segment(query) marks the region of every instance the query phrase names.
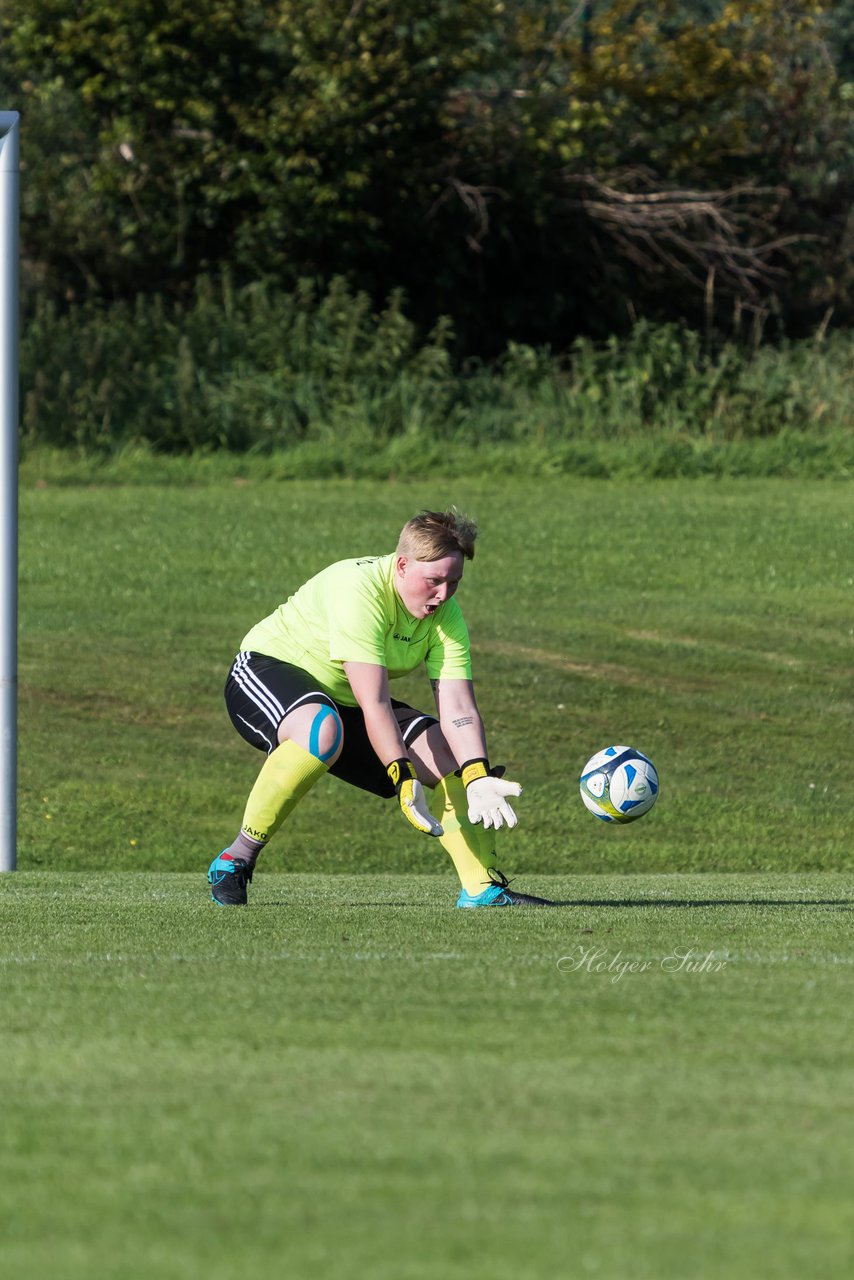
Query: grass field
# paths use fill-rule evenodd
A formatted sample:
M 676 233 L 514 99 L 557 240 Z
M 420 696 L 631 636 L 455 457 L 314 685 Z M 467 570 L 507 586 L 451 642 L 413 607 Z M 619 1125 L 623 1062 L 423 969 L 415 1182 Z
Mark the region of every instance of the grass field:
M 849 828 L 854 795 L 851 751 L 854 572 L 850 482 L 556 482 L 274 484 L 26 489 L 22 496 L 21 754 L 20 861 L 22 868 L 200 869 L 235 831 L 261 758 L 236 736 L 225 714 L 221 690 L 241 636 L 308 576 L 334 558 L 389 550 L 403 521 L 421 506 L 458 501 L 482 522 L 481 544 L 459 593 L 473 636 L 476 679 L 494 757 L 525 785 L 519 830 L 508 841 L 507 870 L 523 872 L 841 869 L 854 866 Z M 265 862 L 273 871 L 442 871 L 435 847 L 402 829 L 392 807 L 325 779 L 299 808 Z M 576 778 L 588 755 L 611 742 L 629 742 L 653 757 L 662 778 L 662 800 L 648 820 L 617 832 L 592 821 L 576 798 Z M 413 677 L 396 684 L 398 695 L 429 707 L 427 680 Z
M 840 1280 L 854 1271 L 852 1076 L 852 631 L 851 483 L 731 482 L 233 483 L 208 483 L 23 489 L 19 873 L 0 877 L 0 1072 L 8 1090 L 0 1146 L 4 1206 L 0 1274 L 22 1280 L 217 1280 L 277 1274 L 322 1280 L 530 1280 L 595 1276 L 610 1280 Z M 562 905 L 550 911 L 454 912 L 455 879 L 432 843 L 409 832 L 393 809 L 328 780 L 307 797 L 265 858 L 246 912 L 213 908 L 203 879 L 208 860 L 234 832 L 260 759 L 233 734 L 220 699 L 226 669 L 245 630 L 314 570 L 338 556 L 385 551 L 414 509 L 455 501 L 481 519 L 482 542 L 461 590 L 493 756 L 524 783 L 518 831 L 503 834 L 505 871 Z M 588 754 L 611 741 L 630 741 L 655 759 L 663 796 L 648 818 L 617 832 L 588 816 L 577 796 L 577 775 Z M 404 696 L 423 702 L 426 681 L 399 685 Z
M 444 877 L 267 875 L 246 912 L 221 911 L 203 902 L 196 875 L 93 873 L 23 872 L 0 883 L 3 1028 L 0 1069 L 8 1090 L 2 1128 L 4 1224 L 0 1272 L 17 1280 L 213 1280 L 272 1275 L 348 1280 L 521 1280 L 584 1276 L 670 1280 L 840 1279 L 852 1273 L 852 1114 L 851 1010 L 853 877 L 833 874 L 537 877 L 536 886 L 566 903 L 554 911 L 467 913 L 450 910 Z

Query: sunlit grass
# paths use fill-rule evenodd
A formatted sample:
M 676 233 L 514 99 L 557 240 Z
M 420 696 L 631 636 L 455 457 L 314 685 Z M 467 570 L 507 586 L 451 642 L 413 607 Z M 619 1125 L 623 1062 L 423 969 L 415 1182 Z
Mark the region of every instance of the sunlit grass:
M 136 486 L 25 489 L 22 495 L 20 866 L 202 870 L 235 830 L 261 758 L 236 737 L 221 702 L 226 671 L 245 631 L 312 573 L 335 558 L 391 550 L 401 524 L 418 508 L 457 502 L 481 520 L 482 538 L 459 594 L 472 632 L 478 694 L 489 732 L 490 751 L 524 786 L 518 831 L 502 837 L 507 872 L 837 868 L 851 865 L 850 814 L 854 805 L 854 774 L 850 767 L 852 617 L 851 485 L 796 481 L 627 483 L 567 481 L 236 484 L 226 478 L 192 487 Z M 327 779 L 300 806 L 264 860 L 269 870 L 438 872 L 445 855 L 402 825 L 394 809 Z M 661 800 L 649 817 L 619 832 L 595 822 L 576 799 L 576 776 L 590 753 L 611 742 L 629 742 L 653 757 L 662 778 Z M 430 706 L 427 678 L 413 675 L 395 687 L 399 696 Z
M 217 909 L 200 891 L 197 875 L 92 873 L 24 872 L 0 878 L 0 1065 L 8 1099 L 0 1139 L 5 1197 L 0 1269 L 15 1280 L 149 1280 L 230 1280 L 239 1275 L 322 1275 L 330 1280 L 541 1280 L 564 1275 L 657 1280 L 795 1280 L 847 1275 L 852 1184 L 850 1015 L 852 875 L 537 876 L 532 886 L 566 904 L 552 911 L 455 912 L 451 875 L 265 876 L 245 911 Z

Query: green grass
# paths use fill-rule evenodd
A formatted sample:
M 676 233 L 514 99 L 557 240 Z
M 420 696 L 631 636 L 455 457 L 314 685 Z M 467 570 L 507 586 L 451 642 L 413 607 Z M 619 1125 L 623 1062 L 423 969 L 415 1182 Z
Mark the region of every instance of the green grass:
M 539 1280 L 554 1276 L 694 1280 L 833 1280 L 851 1273 L 852 1094 L 850 1001 L 854 880 L 850 874 L 533 877 L 532 887 L 566 902 L 558 911 L 455 913 L 451 875 L 263 876 L 247 911 L 225 912 L 206 901 L 197 876 L 100 871 L 89 874 L 27 871 L 0 878 L 3 1124 L 0 1130 L 4 1211 L 0 1271 L 17 1280 L 214 1280 L 273 1275 L 349 1280 Z M 672 970 L 687 951 L 696 967 Z
M 518 831 L 504 836 L 508 873 L 851 869 L 852 768 L 852 485 L 809 481 L 630 482 L 557 480 L 242 483 L 201 466 L 198 484 L 25 487 L 22 493 L 19 858 L 22 869 L 198 870 L 234 834 L 261 758 L 236 737 L 220 695 L 228 666 L 244 632 L 311 574 L 334 558 L 390 550 L 401 525 L 419 506 L 457 502 L 479 518 L 483 536 L 459 594 L 472 631 L 477 685 L 494 758 L 525 785 Z M 269 871 L 437 873 L 445 869 L 435 845 L 406 830 L 393 808 L 326 778 L 300 806 L 265 860 Z M 578 801 L 576 779 L 588 755 L 611 742 L 630 742 L 654 758 L 662 778 L 662 798 L 649 818 L 617 832 L 591 819 Z M 427 679 L 413 676 L 395 686 L 399 695 L 429 706 Z
M 222 1280 L 277 1274 L 311 1280 L 533 1280 L 592 1276 L 610 1280 L 834 1280 L 852 1272 L 851 925 L 854 902 L 851 750 L 851 484 L 802 481 L 622 482 L 503 480 L 292 483 L 232 474 L 208 461 L 166 469 L 163 483 L 60 485 L 25 468 L 22 501 L 19 873 L 0 877 L 0 1075 L 7 1089 L 0 1143 L 4 1209 L 0 1272 L 18 1280 Z M 435 843 L 410 832 L 394 809 L 327 779 L 302 803 L 263 860 L 247 911 L 222 911 L 208 901 L 203 870 L 235 830 L 260 759 L 235 736 L 221 702 L 225 672 L 244 631 L 313 571 L 338 556 L 384 551 L 413 510 L 453 500 L 480 518 L 483 539 L 462 588 L 493 757 L 524 783 L 518 830 L 502 834 L 504 870 L 563 905 L 551 911 L 454 912 L 455 877 Z M 624 830 L 597 824 L 578 800 L 576 778 L 588 754 L 612 741 L 630 741 L 656 760 L 664 789 L 653 813 Z M 397 687 L 422 703 L 427 681 L 412 676 Z

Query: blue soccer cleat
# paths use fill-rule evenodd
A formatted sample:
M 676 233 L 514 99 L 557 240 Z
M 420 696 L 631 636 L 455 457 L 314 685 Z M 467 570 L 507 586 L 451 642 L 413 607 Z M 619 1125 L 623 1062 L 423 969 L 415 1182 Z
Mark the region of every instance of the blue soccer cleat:
M 556 904 L 548 900 L 516 892 L 509 889 L 509 882 L 503 874 L 492 867 L 489 872 L 491 883 L 479 894 L 473 895 L 462 889 L 455 905 L 459 908 L 472 908 L 498 906 L 551 906 Z
M 233 857 L 224 849 L 211 864 L 208 873 L 208 879 L 211 886 L 211 896 L 214 902 L 222 906 L 247 905 L 247 885 L 252 879 L 252 870 L 244 860 Z

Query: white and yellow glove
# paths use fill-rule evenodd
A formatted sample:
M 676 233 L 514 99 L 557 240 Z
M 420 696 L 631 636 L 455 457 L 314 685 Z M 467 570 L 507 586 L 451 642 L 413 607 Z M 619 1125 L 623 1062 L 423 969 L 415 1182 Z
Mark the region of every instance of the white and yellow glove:
M 485 829 L 493 828 L 497 830 L 505 824 L 510 828 L 517 826 L 517 816 L 507 800 L 508 796 L 520 796 L 522 789 L 519 783 L 502 780 L 498 775 L 504 769 L 492 771 L 487 760 L 482 758 L 468 761 L 460 768 L 460 775 L 466 787 L 469 821 L 473 823 L 482 822 Z
M 417 779 L 414 768 L 410 760 L 404 757 L 393 761 L 387 766 L 387 772 L 397 795 L 401 810 L 409 822 L 419 831 L 437 837 L 443 835 L 443 828 L 430 812 L 428 808 L 422 785 Z

